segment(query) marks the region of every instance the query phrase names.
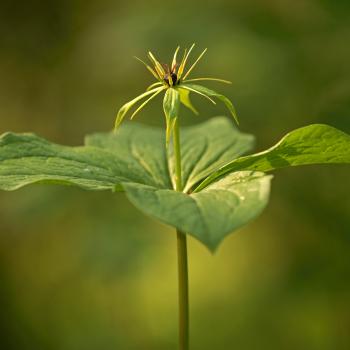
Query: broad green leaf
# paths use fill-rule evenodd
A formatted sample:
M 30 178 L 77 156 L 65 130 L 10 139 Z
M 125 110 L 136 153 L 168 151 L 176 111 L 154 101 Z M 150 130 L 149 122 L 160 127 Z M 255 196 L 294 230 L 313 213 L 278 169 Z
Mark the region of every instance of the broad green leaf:
M 255 139 L 250 135 L 240 133 L 227 118 L 218 117 L 196 126 L 181 129 L 181 140 L 184 193 L 172 190 L 173 156 L 170 149 L 166 154 L 164 130 L 140 125 L 136 123 L 125 124 L 116 133 L 98 133 L 86 137 L 85 146 L 77 147 L 68 147 L 51 143 L 33 134 L 18 134 L 8 133 L 0 136 L 0 189 L 13 190 L 32 183 L 41 183 L 73 185 L 90 190 L 124 190 L 131 201 L 142 211 L 193 236 L 213 250 L 226 235 L 255 218 L 267 204 L 271 177 L 263 173 L 280 167 L 320 163 L 350 163 L 350 136 L 334 128 L 323 125 L 314 125 L 296 130 L 284 137 L 277 145 L 266 151 L 250 156 L 237 158 L 252 148 Z
M 75 185 L 85 189 L 98 190 L 114 189 L 122 178 L 115 175 L 113 170 L 115 166 L 111 155 L 102 150 L 97 150 L 85 148 L 72 148 L 53 144 L 32 134 L 16 135 L 18 134 L 7 133 L 0 137 L 0 189 L 7 190 L 14 190 L 26 185 L 33 183 L 51 183 L 69 185 Z
M 244 225 L 259 215 L 267 204 L 269 196 L 271 176 L 267 176 L 260 172 L 244 171 L 246 172 L 236 172 L 210 185 L 199 193 L 187 194 L 170 190 L 160 189 L 150 186 L 128 183 L 124 185 L 127 197 L 138 209 L 159 220 L 193 236 L 207 246 L 211 251 L 215 250 L 223 238 L 233 231 Z
M 133 123 L 123 125 L 116 133 L 97 133 L 86 137 L 85 146 L 77 147 L 70 147 L 54 144 L 33 134 L 17 134 L 7 133 L 0 137 L 0 189 L 13 190 L 29 184 L 38 183 L 72 185 L 91 190 L 125 190 L 130 198 L 135 197 L 135 190 L 142 198 L 132 201 L 144 212 L 165 210 L 171 205 L 184 209 L 188 198 L 198 201 L 187 220 L 182 220 L 181 216 L 173 216 L 172 221 L 168 221 L 169 211 L 164 217 L 158 213 L 154 214 L 162 221 L 183 229 L 189 228 L 194 236 L 213 249 L 227 233 L 250 220 L 266 203 L 267 197 L 261 196 L 262 202 L 257 202 L 255 207 L 250 210 L 245 209 L 249 202 L 237 200 L 250 199 L 257 190 L 256 186 L 266 177 L 257 175 L 239 178 L 237 174 L 225 180 L 214 184 L 200 194 L 190 195 L 173 191 L 170 173 L 173 159 L 167 157 L 163 130 Z M 242 134 L 236 130 L 227 118 L 218 117 L 199 125 L 182 129 L 181 142 L 183 156 L 182 161 L 185 190 L 190 191 L 193 186 L 214 170 L 250 149 L 255 141 L 251 135 Z M 168 194 L 156 209 L 148 206 L 148 192 L 143 192 L 145 188 L 158 192 Z M 206 219 L 199 208 L 204 205 Z M 246 197 L 243 193 L 244 189 L 249 192 Z M 231 204 L 235 210 L 233 215 Z M 187 223 L 192 221 L 192 226 Z
M 172 188 L 171 182 L 169 174 L 168 163 L 165 148 L 165 137 L 163 129 L 130 122 L 123 125 L 119 130 L 114 133 L 96 133 L 85 137 L 85 145 L 101 148 L 113 154 L 115 158 L 115 163 L 129 175 L 129 182 L 143 183 L 162 188 Z
M 209 97 L 213 97 L 217 98 L 223 102 L 226 106 L 230 112 L 238 126 L 239 123 L 235 109 L 232 103 L 227 97 L 201 85 L 194 84 L 188 83 L 185 81 L 182 86 L 184 88 L 188 87 L 189 88 L 204 95 Z
M 248 170 L 262 171 L 266 172 L 280 168 L 292 166 L 315 164 L 325 164 L 350 163 L 350 135 L 330 126 L 321 124 L 315 124 L 294 130 L 281 139 L 275 146 L 265 151 L 248 156 L 239 158 L 230 162 L 217 171 L 213 172 L 210 176 L 199 185 L 196 191 L 198 191 L 224 175 L 235 171 Z
M 29 184 L 38 182 L 67 184 L 76 185 L 86 189 L 121 189 L 121 184 L 125 182 L 132 182 L 149 185 L 159 188 L 172 188 L 169 172 L 169 166 L 165 148 L 164 130 L 134 123 L 127 123 L 114 133 L 98 133 L 86 137 L 85 147 L 70 147 L 54 144 L 32 134 L 16 134 L 8 133 L 0 137 L 0 188 L 9 190 L 18 188 Z M 181 139 L 183 151 L 183 175 L 185 190 L 189 190 L 198 182 L 227 162 L 241 155 L 253 147 L 253 136 L 239 133 L 228 120 L 222 117 L 213 119 L 200 125 L 182 129 Z
M 171 188 L 171 183 L 169 179 L 167 163 L 164 148 L 164 138 L 159 130 L 147 127 L 142 128 L 130 124 L 120 129 L 116 134 L 110 133 L 93 135 L 87 138 L 88 147 L 68 147 L 51 143 L 33 134 L 19 134 L 7 133 L 0 137 L 0 189 L 7 190 L 13 190 L 34 183 L 47 183 L 71 185 L 75 185 L 85 189 L 94 190 L 120 190 L 122 182 L 136 182 L 163 188 Z
M 227 117 L 216 117 L 205 122 L 191 127 L 183 128 L 181 131 L 182 172 L 182 182 L 184 185 L 184 192 L 188 192 L 196 184 L 214 171 L 232 160 L 246 153 L 252 149 L 255 143 L 253 135 L 241 133 Z M 172 149 L 170 147 L 169 154 L 169 163 L 170 173 L 174 174 L 175 172 L 173 167 L 175 163 L 173 157 Z M 172 179 L 174 184 L 175 178 Z

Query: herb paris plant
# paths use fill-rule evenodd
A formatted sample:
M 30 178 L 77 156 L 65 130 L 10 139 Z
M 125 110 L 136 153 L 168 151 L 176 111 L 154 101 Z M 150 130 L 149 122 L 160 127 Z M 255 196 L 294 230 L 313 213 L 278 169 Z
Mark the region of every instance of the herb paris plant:
M 0 190 L 14 190 L 33 183 L 72 185 L 88 190 L 99 190 L 124 191 L 131 202 L 143 212 L 177 229 L 179 263 L 180 349 L 188 349 L 189 340 L 187 254 L 186 238 L 188 234 L 201 242 L 213 252 L 224 237 L 258 216 L 268 203 L 272 176 L 267 173 L 282 167 L 313 164 L 350 163 L 350 136 L 330 126 L 318 124 L 306 126 L 289 133 L 274 146 L 265 151 L 244 157 L 254 147 L 254 137 L 239 131 L 227 118 L 217 117 L 198 125 L 181 129 L 181 136 L 179 125 L 179 108 L 181 103 L 195 112 L 189 98 L 191 92 L 199 94 L 212 101 L 212 97 L 217 98 L 225 103 L 236 119 L 232 103 L 224 96 L 204 87 L 192 84 L 196 80 L 217 80 L 213 78 L 186 79 L 203 54 L 205 49 L 185 74 L 184 69 L 193 46 L 184 55 L 179 67 L 177 63 L 178 48 L 170 66 L 162 65 L 149 53 L 153 68 L 144 63 L 157 80 L 146 92 L 126 104 L 119 110 L 116 121 L 117 132 L 92 134 L 86 137 L 84 146 L 76 147 L 57 145 L 33 134 L 6 133 L 0 136 Z M 144 100 L 136 109 L 131 118 L 152 99 L 163 91 L 165 92 L 163 103 L 167 126 L 166 133 L 161 129 L 131 123 L 120 126 L 126 114 L 135 104 Z

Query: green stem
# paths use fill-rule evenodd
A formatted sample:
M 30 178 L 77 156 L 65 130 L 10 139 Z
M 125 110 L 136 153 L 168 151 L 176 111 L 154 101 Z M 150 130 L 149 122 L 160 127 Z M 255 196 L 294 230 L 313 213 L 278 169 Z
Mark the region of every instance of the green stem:
M 177 241 L 178 263 L 178 271 L 179 305 L 179 350 L 189 350 L 189 308 L 188 285 L 188 270 L 187 247 L 187 242 L 186 235 L 178 230 L 177 231 Z
M 189 315 L 188 270 L 187 247 L 187 241 L 186 234 L 178 230 L 177 231 L 177 243 L 178 265 L 178 277 L 179 299 L 179 350 L 189 350 Z M 175 161 L 175 187 L 176 191 L 182 191 L 182 181 L 181 160 L 180 137 L 180 132 L 177 118 L 174 125 L 173 138 L 173 142 Z
M 175 162 L 175 187 L 176 191 L 182 191 L 182 177 L 181 162 L 181 158 L 180 137 L 180 132 L 179 125 L 177 117 L 174 124 L 173 133 L 173 143 Z

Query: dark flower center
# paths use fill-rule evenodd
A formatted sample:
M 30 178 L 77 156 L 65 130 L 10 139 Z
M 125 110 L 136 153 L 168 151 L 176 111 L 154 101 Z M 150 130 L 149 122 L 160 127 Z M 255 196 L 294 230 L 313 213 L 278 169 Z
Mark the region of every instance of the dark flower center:
M 171 78 L 174 86 L 175 85 L 179 82 L 177 79 L 177 75 L 175 73 L 171 73 Z M 169 74 L 166 74 L 164 78 L 164 81 L 169 85 L 170 85 L 169 78 Z

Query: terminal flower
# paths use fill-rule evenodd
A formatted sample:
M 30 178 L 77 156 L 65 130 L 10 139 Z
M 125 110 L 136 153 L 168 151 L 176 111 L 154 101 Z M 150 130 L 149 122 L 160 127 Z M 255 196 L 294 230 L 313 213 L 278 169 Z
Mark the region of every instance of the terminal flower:
M 176 48 L 171 64 L 161 64 L 151 52 L 147 52 L 151 65 L 136 57 L 135 58 L 141 62 L 154 77 L 157 80 L 147 88 L 145 92 L 123 105 L 118 111 L 115 123 L 115 128 L 118 128 L 126 115 L 130 109 L 140 103 L 131 115 L 130 120 L 147 105 L 152 100 L 158 95 L 164 92 L 163 107 L 166 119 L 166 138 L 168 143 L 175 121 L 178 117 L 179 108 L 181 103 L 194 113 L 198 114 L 197 110 L 193 106 L 190 99 L 190 93 L 194 93 L 200 95 L 210 101 L 211 103 L 216 104 L 215 99 L 222 101 L 226 106 L 238 125 L 238 121 L 234 107 L 231 101 L 225 96 L 197 83 L 200 81 L 215 81 L 230 84 L 231 82 L 226 80 L 208 77 L 204 77 L 188 79 L 190 74 L 202 57 L 206 53 L 207 49 L 202 52 L 186 72 L 185 70 L 188 59 L 195 45 L 194 43 L 189 50 L 185 49 L 180 64 L 177 59 L 180 47 Z

